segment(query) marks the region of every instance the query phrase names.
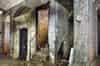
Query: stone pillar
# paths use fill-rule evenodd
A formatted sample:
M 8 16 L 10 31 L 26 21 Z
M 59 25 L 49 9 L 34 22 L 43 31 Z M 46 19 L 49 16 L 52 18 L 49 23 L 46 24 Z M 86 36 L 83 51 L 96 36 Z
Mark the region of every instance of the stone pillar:
M 95 11 L 96 9 L 94 5 L 92 0 L 74 0 L 74 11 L 75 9 L 74 14 L 75 14 L 74 17 L 74 26 L 75 24 L 74 29 L 74 44 L 75 52 L 76 52 L 75 56 L 74 60 L 75 58 L 75 63 L 79 63 L 77 64 L 80 66 L 80 64 L 86 64 L 84 65 L 87 66 L 85 65 L 89 63 L 90 64 L 92 64 L 88 66 L 92 66 L 93 61 L 94 62 L 96 54 L 96 50 L 97 38 L 96 40 L 97 36 L 97 29 L 96 25 L 97 27 L 96 15 Z
M 14 42 L 13 43 L 14 37 L 13 39 L 14 35 L 15 34 L 13 34 L 16 27 L 14 21 L 13 20 L 13 16 L 12 12 L 14 11 L 10 10 L 9 17 L 10 15 L 10 56 L 13 56 L 13 48 L 14 50 L 13 46 Z
M 80 0 L 74 0 L 74 47 L 75 51 L 73 64 L 78 64 L 80 61 L 80 51 L 79 47 L 80 35 L 79 37 L 80 33 L 80 21 L 81 23 L 80 18 L 80 3 L 79 5 Z
M 89 54 L 88 52 L 89 58 L 89 66 L 96 66 L 96 52 L 97 42 L 98 44 L 97 39 L 97 14 L 95 1 L 94 3 L 93 0 L 91 1 L 89 1 L 89 43 L 88 47 L 89 51 L 88 50 Z
M 56 52 L 55 46 L 55 42 L 56 38 L 55 34 L 55 30 L 56 16 L 57 16 L 56 11 L 56 5 L 55 1 L 52 0 L 50 4 L 50 14 L 48 28 L 48 36 L 49 50 L 49 55 L 52 62 L 53 63 L 55 63 L 55 57 L 56 53 L 55 50 Z
M 10 16 L 8 15 L 4 17 L 4 36 L 3 47 L 3 51 L 5 55 L 9 55 L 10 53 Z
M 80 36 L 79 34 L 80 38 L 79 42 L 80 56 L 80 63 L 83 64 L 87 64 L 88 62 L 88 52 L 89 38 L 89 29 L 90 31 L 89 26 L 89 22 L 90 24 L 89 17 L 89 8 L 88 10 L 89 6 L 89 0 L 83 1 L 84 0 L 80 0 L 80 21 L 81 19 L 80 24 Z

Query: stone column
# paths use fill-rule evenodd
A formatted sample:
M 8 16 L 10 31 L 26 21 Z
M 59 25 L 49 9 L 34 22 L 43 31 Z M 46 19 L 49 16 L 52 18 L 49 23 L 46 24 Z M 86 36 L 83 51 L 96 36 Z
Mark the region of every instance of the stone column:
M 89 54 L 88 52 L 89 58 L 89 66 L 96 66 L 96 52 L 97 42 L 98 44 L 97 39 L 97 16 L 96 5 L 94 1 L 94 0 L 90 1 L 89 2 L 89 43 L 88 47 L 89 51 L 88 50 Z
M 80 52 L 79 49 L 80 51 L 79 46 L 80 36 L 79 38 L 80 32 L 80 11 L 79 7 L 80 9 L 79 5 L 80 6 L 79 2 L 81 1 L 79 0 L 74 0 L 74 47 L 75 51 L 74 58 L 75 56 L 73 63 L 75 64 L 79 63 L 80 59 Z
M 4 36 L 3 47 L 3 51 L 5 55 L 9 55 L 10 51 L 10 16 L 8 15 L 7 14 L 4 18 Z
M 55 53 L 56 49 L 56 41 L 55 43 L 56 38 L 55 31 L 56 19 L 57 15 L 56 10 L 56 2 L 53 0 L 52 0 L 50 4 L 50 14 L 49 18 L 48 31 L 48 36 L 49 50 L 49 55 L 52 62 L 53 63 L 55 63 L 55 59 L 56 51 Z
M 88 66 L 92 66 L 93 61 L 94 62 L 96 54 L 96 50 L 97 38 L 96 40 L 97 36 L 97 29 L 96 25 L 97 27 L 96 15 L 95 10 L 96 10 L 95 8 L 92 0 L 73 0 L 75 1 L 74 4 L 74 11 L 75 9 L 74 14 L 75 14 L 74 17 L 74 26 L 75 24 L 74 29 L 74 44 L 75 52 L 76 52 L 75 56 L 74 60 L 75 58 L 75 63 L 79 65 L 80 66 L 81 63 L 82 65 L 85 64 L 85 65 L 86 66 L 86 64 L 89 64 L 87 63 L 92 64 Z

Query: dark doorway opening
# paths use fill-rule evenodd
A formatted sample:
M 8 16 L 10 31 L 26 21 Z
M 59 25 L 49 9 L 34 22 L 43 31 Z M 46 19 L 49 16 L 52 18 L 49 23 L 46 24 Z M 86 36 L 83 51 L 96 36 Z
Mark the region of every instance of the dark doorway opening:
M 20 35 L 19 39 L 20 40 L 19 43 L 20 41 L 19 45 L 20 43 L 20 48 L 19 57 L 21 60 L 25 60 L 27 55 L 27 35 L 28 31 L 27 28 L 23 28 L 21 29 L 20 30 L 20 34 L 19 37 Z
M 99 57 L 100 55 L 100 10 L 98 10 L 97 13 L 98 25 L 97 29 L 98 27 L 98 40 L 97 53 Z

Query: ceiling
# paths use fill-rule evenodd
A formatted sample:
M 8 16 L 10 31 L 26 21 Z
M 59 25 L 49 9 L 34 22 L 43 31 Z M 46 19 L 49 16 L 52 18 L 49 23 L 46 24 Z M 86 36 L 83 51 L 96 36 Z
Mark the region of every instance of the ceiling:
M 0 0 L 0 8 L 5 9 L 3 10 L 7 10 L 18 5 L 18 4 L 22 3 L 27 6 L 30 7 L 35 8 L 33 7 L 38 6 L 42 4 L 43 3 L 47 2 L 49 0 Z
M 71 10 L 73 10 L 73 3 L 74 5 L 73 1 L 75 0 L 62 0 L 64 1 L 60 0 L 55 0 L 61 4 L 70 11 Z
M 28 6 L 33 8 L 34 7 L 39 5 L 48 1 L 49 0 L 0 0 L 0 8 L 5 9 L 3 10 L 7 10 L 23 2 L 25 4 Z M 73 0 L 62 0 L 64 1 L 60 0 L 56 0 L 59 1 L 61 4 L 62 2 L 62 6 L 63 4 L 66 8 L 66 5 L 68 8 L 71 4 L 72 6 L 73 1 L 72 3 Z M 96 2 L 97 8 L 99 6 L 100 8 L 100 0 L 93 0 Z
M 7 10 L 25 1 L 23 0 L 0 0 L 0 8 L 5 9 L 3 10 Z

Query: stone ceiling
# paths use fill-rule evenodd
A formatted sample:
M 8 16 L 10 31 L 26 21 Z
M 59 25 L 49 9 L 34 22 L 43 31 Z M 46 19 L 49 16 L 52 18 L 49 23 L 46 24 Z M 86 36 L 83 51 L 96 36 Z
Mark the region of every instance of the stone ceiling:
M 60 3 L 66 8 L 70 11 L 73 10 L 73 0 L 55 0 L 58 1 Z
M 15 6 L 16 6 L 21 3 L 25 4 L 26 6 L 34 8 L 34 7 L 39 5 L 48 1 L 49 0 L 0 0 L 0 8 L 5 9 L 3 10 L 7 10 Z
M 3 10 L 7 10 L 25 1 L 23 0 L 0 0 L 0 8 L 5 9 Z
M 0 0 L 0 8 L 5 9 L 6 10 L 15 6 L 23 2 L 26 2 L 27 4 L 27 6 L 31 7 L 40 5 L 40 3 L 48 1 L 49 0 Z M 74 3 L 72 1 L 74 0 L 62 0 L 64 1 L 60 0 L 56 0 L 61 3 L 63 4 L 61 5 L 65 5 L 63 6 L 68 7 Z M 100 6 L 100 0 L 94 0 L 96 3 L 97 7 Z

